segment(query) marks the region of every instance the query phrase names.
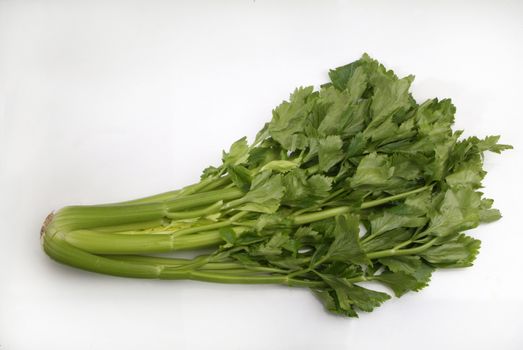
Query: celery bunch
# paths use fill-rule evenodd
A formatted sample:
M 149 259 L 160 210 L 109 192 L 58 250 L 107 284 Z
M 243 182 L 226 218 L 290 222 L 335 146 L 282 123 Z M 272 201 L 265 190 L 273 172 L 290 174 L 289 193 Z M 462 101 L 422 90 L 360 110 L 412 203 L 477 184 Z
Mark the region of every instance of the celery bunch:
M 485 150 L 497 153 L 512 147 L 498 143 L 499 136 L 460 139 L 461 131 L 452 131 L 455 109 L 450 100 L 432 99 L 418 105 L 409 91 L 413 76 L 399 77 L 365 54 L 361 59 L 330 71 L 330 81 L 317 92 L 313 87 L 297 88 L 287 100 L 273 110 L 273 116 L 250 145 L 244 137 L 223 153 L 222 165 L 205 169 L 199 182 L 182 189 L 123 203 L 66 207 L 47 217 L 41 232 L 44 250 L 54 260 L 86 270 L 125 277 L 196 280 L 209 282 L 255 284 L 271 283 L 310 288 L 332 313 L 356 317 L 358 311 L 371 311 L 391 296 L 360 286 L 361 281 L 378 281 L 389 287 L 396 296 L 425 288 L 435 268 L 469 267 L 478 253 L 480 241 L 462 233 L 483 223 L 500 219 L 500 212 L 492 208 L 493 201 L 482 197 L 481 182 L 486 173 L 482 161 Z M 158 257 L 153 254 L 211 247 L 211 252 L 192 259 Z

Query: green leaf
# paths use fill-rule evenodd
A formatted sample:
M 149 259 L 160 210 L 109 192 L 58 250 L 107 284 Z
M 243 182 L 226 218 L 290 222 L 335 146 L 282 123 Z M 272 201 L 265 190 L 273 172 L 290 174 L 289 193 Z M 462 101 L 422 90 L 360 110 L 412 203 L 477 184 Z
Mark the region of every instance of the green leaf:
M 240 252 L 241 253 L 236 253 L 231 255 L 231 257 L 239 262 L 246 267 L 251 267 L 260 266 L 260 263 L 253 259 L 255 258 L 251 256 L 246 253 Z
M 283 176 L 283 184 L 285 188 L 285 195 L 282 202 L 283 203 L 289 206 L 298 207 L 307 207 L 326 197 L 330 194 L 332 179 L 328 177 L 319 174 L 308 177 L 303 169 L 294 169 Z
M 381 305 L 382 303 L 391 298 L 388 294 L 364 288 L 353 284 L 344 279 L 333 276 L 322 274 L 320 274 L 321 278 L 333 289 L 336 294 L 338 303 L 341 309 L 346 311 L 351 310 L 353 305 L 363 311 L 370 312 L 375 308 Z
M 243 204 L 240 208 L 242 210 L 266 213 L 272 213 L 276 212 L 280 205 L 280 201 L 283 197 L 285 189 L 282 183 L 282 179 L 281 175 L 271 175 L 270 171 L 260 172 L 253 180 L 250 191 L 246 193 L 244 197 L 238 201 Z
M 464 169 L 449 175 L 446 177 L 446 181 L 449 185 L 453 187 L 462 186 L 472 186 L 476 188 L 481 187 L 481 181 L 483 176 L 479 173 L 469 169 Z
M 399 215 L 392 213 L 388 211 L 384 211 L 376 216 L 371 217 L 370 221 L 371 227 L 371 234 L 375 236 L 382 234 L 386 232 L 394 229 L 407 227 L 410 228 L 420 227 L 425 225 L 427 221 L 426 217 L 421 217 L 410 215 Z
M 340 215 L 336 217 L 336 226 L 334 230 L 334 236 L 335 238 L 328 251 L 325 260 L 332 261 L 338 261 L 351 262 L 357 264 L 370 264 L 370 261 L 365 254 L 360 244 L 359 235 L 359 216 L 346 214 L 344 215 Z
M 254 145 L 257 145 L 263 142 L 269 135 L 269 124 L 271 123 L 265 123 L 261 130 L 257 133 L 255 138 Z
M 410 291 L 418 291 L 427 286 L 430 280 L 431 275 L 434 269 L 427 265 L 422 263 L 413 274 L 407 274 L 403 272 L 391 272 L 387 271 L 372 278 L 381 282 L 391 288 L 396 296 L 399 297 Z
M 266 256 L 264 257 L 271 265 L 291 270 L 295 270 L 295 271 L 303 269 L 306 267 L 303 262 L 302 258 L 297 258 L 293 256 L 280 255 L 278 256 Z
M 391 157 L 392 161 L 392 165 L 394 169 L 393 176 L 402 178 L 406 180 L 416 180 L 420 178 L 422 174 L 419 165 L 414 161 L 405 155 L 401 154 L 395 154 Z
M 262 232 L 265 229 L 277 229 L 290 228 L 292 224 L 292 220 L 289 217 L 287 213 L 283 212 L 280 212 L 272 214 L 261 214 L 256 221 L 255 227 L 258 232 Z
M 237 248 L 241 247 L 246 250 L 246 246 L 259 243 L 265 241 L 267 237 L 261 237 L 260 235 L 253 231 L 243 232 L 240 236 L 238 236 L 235 243 L 235 247 Z
M 250 169 L 261 167 L 266 164 L 272 161 L 276 160 L 276 161 L 280 160 L 281 155 L 282 151 L 281 146 L 277 142 L 272 139 L 268 139 L 263 142 L 261 146 L 252 148 L 249 154 L 248 164 Z
M 368 127 L 374 127 L 383 122 L 385 117 L 390 116 L 399 111 L 403 110 L 407 110 L 411 108 L 413 103 L 409 91 L 410 86 L 415 77 L 409 76 L 393 82 L 383 82 L 376 84 L 371 109 L 373 120 Z
M 317 174 L 313 175 L 307 179 L 307 185 L 309 189 L 311 197 L 319 200 L 329 196 L 332 184 L 332 178 Z
M 427 231 L 433 235 L 442 236 L 448 235 L 476 227 L 480 221 L 480 194 L 469 188 L 461 188 L 459 189 L 448 189 L 445 193 L 444 197 L 437 211 L 432 215 L 429 227 Z
M 401 228 L 388 231 L 380 235 L 376 236 L 371 236 L 369 240 L 366 240 L 361 244 L 365 251 L 377 251 L 389 249 L 405 241 L 409 240 L 412 236 L 412 232 L 408 229 Z
M 448 161 L 457 138 L 459 135 L 455 133 L 455 136 L 445 141 L 438 144 L 433 145 L 434 151 L 434 157 L 432 162 L 425 167 L 424 172 L 427 178 L 433 181 L 435 180 L 438 181 L 442 179 L 447 175 L 448 171 Z
M 357 285 L 353 285 L 349 287 L 348 292 L 349 297 L 357 307 L 363 311 L 367 312 L 371 312 L 375 308 L 381 305 L 385 301 L 390 299 L 389 295 L 385 293 L 376 291 L 361 287 Z
M 296 231 L 294 235 L 297 239 L 300 239 L 308 237 L 313 237 L 313 238 L 318 236 L 319 232 L 314 230 L 309 226 L 300 226 Z
M 492 206 L 494 202 L 492 199 L 488 199 L 486 198 L 481 200 L 480 209 L 479 213 L 480 221 L 486 223 L 496 221 L 500 219 L 501 218 L 501 214 L 498 209 L 493 209 Z
M 290 98 L 289 102 L 286 101 L 279 105 L 273 112 L 273 117 L 268 127 L 270 135 L 286 149 L 293 151 L 297 149 L 303 149 L 308 145 L 308 141 L 304 131 L 307 119 L 311 112 L 318 94 L 313 92 L 313 86 L 296 89 Z
M 355 135 L 350 141 L 347 152 L 347 157 L 351 157 L 359 155 L 363 153 L 367 144 L 367 141 L 363 135 L 364 134 L 360 132 Z
M 431 190 L 427 190 L 422 192 L 415 195 L 412 195 L 406 198 L 404 204 L 405 207 L 409 209 L 407 210 L 414 215 L 424 215 L 428 213 L 432 207 L 432 194 Z
M 220 237 L 227 243 L 225 247 L 230 247 L 234 245 L 237 239 L 237 235 L 235 231 L 231 228 L 229 227 L 225 227 L 227 228 L 221 228 L 219 231 Z
M 354 103 L 359 102 L 362 98 L 368 87 L 369 82 L 368 75 L 363 67 L 357 67 L 353 72 L 348 80 L 346 85 L 347 89 L 348 98 L 349 102 Z
M 499 210 L 497 209 L 487 209 L 485 210 L 481 210 L 479 213 L 480 222 L 485 223 L 493 222 L 499 220 L 502 216 Z
M 363 91 L 356 91 L 360 88 L 366 89 L 366 82 L 363 82 L 365 86 L 351 85 L 352 89 L 344 91 L 339 91 L 333 87 L 325 88 L 320 91 L 320 95 L 317 101 L 317 106 L 321 106 L 322 110 L 318 112 L 317 133 L 308 132 L 309 136 L 316 136 L 339 135 L 346 137 L 353 135 L 364 129 L 365 123 L 366 109 L 369 103 L 366 101 L 360 101 L 358 94 L 362 95 Z
M 280 232 L 272 236 L 267 243 L 259 245 L 257 249 L 251 254 L 255 255 L 281 255 L 283 246 L 289 242 L 289 236 L 284 234 Z
M 270 170 L 282 173 L 285 173 L 297 168 L 300 164 L 299 158 L 294 160 L 277 160 L 271 161 L 263 166 L 260 171 Z
M 418 143 L 416 148 L 429 151 L 434 150 L 434 145 L 443 142 L 449 138 L 452 134 L 451 126 L 454 121 L 454 117 L 456 110 L 450 99 L 444 99 L 440 101 L 436 98 L 434 99 L 428 100 L 419 106 L 416 112 L 415 117 L 420 135 L 418 137 Z
M 239 165 L 231 165 L 227 167 L 227 171 L 231 178 L 234 184 L 240 189 L 245 192 L 247 192 L 251 186 L 252 177 L 251 179 L 251 173 L 248 169 L 243 166 Z
M 373 128 L 368 128 L 364 131 L 363 135 L 368 139 L 377 144 L 381 144 L 386 140 L 395 136 L 398 132 L 398 128 L 397 124 L 393 122 L 392 117 L 391 117 L 381 122 Z
M 228 153 L 223 152 L 222 160 L 224 165 L 230 165 L 232 166 L 241 164 L 246 163 L 249 157 L 249 149 L 246 138 L 245 136 L 232 144 Z
M 352 179 L 351 184 L 352 187 L 367 186 L 385 186 L 388 184 L 389 180 L 393 174 L 394 170 L 391 166 L 387 156 L 385 155 L 379 155 L 376 153 L 372 153 L 364 157 L 363 157 L 359 164 L 355 174 Z
M 341 309 L 346 311 L 351 310 L 353 302 L 349 298 L 347 289 L 349 284 L 343 279 L 328 275 L 320 274 L 320 277 L 334 290 L 336 297 L 337 303 Z
M 498 135 L 494 136 L 488 136 L 484 139 L 482 140 L 478 140 L 476 144 L 480 152 L 488 151 L 496 153 L 500 153 L 505 150 L 513 149 L 512 145 L 498 144 L 500 137 L 501 136 Z
M 201 181 L 202 180 L 219 175 L 220 171 L 221 171 L 221 167 L 219 167 L 209 166 L 203 170 L 202 174 L 200 177 Z
M 336 295 L 334 290 L 317 290 L 313 289 L 313 292 L 317 298 L 321 301 L 326 310 L 332 313 L 344 316 L 351 317 L 358 317 L 357 313 L 356 313 L 349 304 L 348 310 L 343 310 L 338 304 L 336 300 Z
M 421 265 L 421 259 L 417 256 L 395 256 L 389 257 L 379 259 L 379 262 L 386 266 L 390 271 L 395 272 L 402 272 L 406 274 L 412 275 L 419 269 Z
M 484 177 L 486 173 L 483 169 L 483 164 L 481 156 L 478 154 L 469 154 L 466 161 L 462 161 L 454 165 L 454 172 L 446 177 L 446 182 L 452 187 L 468 187 L 477 188 L 481 187 L 481 182 Z
M 421 257 L 431 264 L 438 267 L 466 267 L 471 266 L 479 251 L 480 245 L 480 241 L 466 235 L 460 234 L 455 238 L 440 245 L 430 247 L 421 254 Z
M 333 262 L 326 264 L 322 270 L 322 274 L 334 275 L 343 278 L 351 279 L 354 278 L 358 278 L 364 275 L 364 271 L 363 270 L 362 265 L 358 265 L 348 264 L 346 262 L 342 262 L 336 261 L 338 262 Z
M 359 60 L 349 64 L 333 69 L 329 71 L 329 76 L 334 87 L 339 90 L 344 90 L 347 86 L 349 81 L 355 73 L 358 67 L 363 63 Z M 360 71 L 361 73 L 361 68 Z
M 395 133 L 382 133 L 383 136 L 379 138 L 374 137 L 374 142 L 379 140 L 378 147 L 379 150 L 387 150 L 392 151 L 396 145 L 401 145 L 410 143 L 417 134 L 415 127 L 415 121 L 413 112 L 410 110 L 408 111 L 394 114 L 390 119 L 397 127 L 394 128 Z
M 320 170 L 326 172 L 344 158 L 344 153 L 342 149 L 343 143 L 340 136 L 331 135 L 319 141 L 318 158 L 319 156 L 319 166 Z

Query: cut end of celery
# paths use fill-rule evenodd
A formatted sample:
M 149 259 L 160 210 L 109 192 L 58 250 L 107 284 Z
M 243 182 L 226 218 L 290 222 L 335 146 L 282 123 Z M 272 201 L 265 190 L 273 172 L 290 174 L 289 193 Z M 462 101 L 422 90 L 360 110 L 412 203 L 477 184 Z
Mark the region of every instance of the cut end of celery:
M 42 225 L 40 232 L 40 237 L 43 241 L 44 237 L 44 236 L 47 230 L 48 225 L 51 223 L 54 217 L 54 211 L 53 211 L 46 217 Z

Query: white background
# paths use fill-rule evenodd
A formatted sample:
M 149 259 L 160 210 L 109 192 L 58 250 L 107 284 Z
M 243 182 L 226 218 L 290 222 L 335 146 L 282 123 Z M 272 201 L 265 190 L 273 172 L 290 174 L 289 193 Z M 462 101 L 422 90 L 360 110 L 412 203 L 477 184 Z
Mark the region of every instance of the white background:
M 255 1 L 0 1 L 0 350 L 63 349 L 366 349 L 523 349 L 522 248 L 522 159 L 523 3 L 502 1 Z M 452 97 L 458 109 L 456 127 L 466 129 L 465 135 L 500 134 L 517 148 L 500 156 L 487 154 L 485 190 L 505 216 L 501 221 L 475 229 L 472 234 L 483 241 L 481 253 L 473 269 L 435 272 L 430 288 L 388 302 L 371 314 L 362 314 L 359 319 L 345 319 L 329 315 L 307 290 L 270 286 L 231 286 L 182 281 L 133 280 L 93 274 L 59 265 L 45 256 L 40 247 L 39 230 L 44 217 L 52 210 L 70 204 L 119 201 L 176 188 L 196 180 L 204 166 L 219 163 L 221 150 L 245 134 L 251 139 L 271 114 L 271 110 L 297 86 L 325 83 L 328 69 L 356 60 L 365 51 L 402 75 L 416 74 L 413 92 L 418 101 L 431 97 Z

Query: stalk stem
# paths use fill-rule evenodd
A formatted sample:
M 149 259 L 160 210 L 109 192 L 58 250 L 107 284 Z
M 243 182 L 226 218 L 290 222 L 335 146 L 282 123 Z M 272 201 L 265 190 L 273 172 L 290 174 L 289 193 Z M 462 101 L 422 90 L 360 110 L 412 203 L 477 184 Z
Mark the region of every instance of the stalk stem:
M 55 217 L 55 221 L 56 225 L 63 229 L 71 230 L 120 225 L 124 225 L 162 219 L 169 212 L 182 211 L 212 204 L 221 200 L 225 201 L 237 199 L 243 196 L 243 192 L 235 188 L 231 188 L 195 194 L 165 202 L 160 202 L 107 206 L 72 206 L 66 207 L 59 211 Z
M 223 200 L 221 200 L 209 206 L 202 209 L 198 209 L 187 211 L 173 212 L 169 212 L 165 214 L 166 217 L 173 220 L 179 220 L 195 218 L 212 214 L 219 212 L 223 204 Z
M 218 245 L 223 241 L 218 230 L 202 232 L 196 235 L 190 235 L 176 238 L 175 234 L 132 234 L 106 233 L 98 232 L 90 230 L 75 230 L 68 232 L 57 232 L 65 241 L 71 245 L 88 252 L 96 254 L 126 254 L 155 253 L 197 249 Z M 237 234 L 242 232 L 243 228 L 233 228 Z
M 326 209 L 316 212 L 305 214 L 298 215 L 294 216 L 294 225 L 300 225 L 322 220 L 346 213 L 351 210 L 351 206 L 341 206 L 333 208 Z M 384 204 L 398 200 L 423 191 L 432 187 L 430 186 L 425 186 L 420 188 L 395 195 L 375 200 L 364 202 L 361 204 L 360 209 L 366 209 Z
M 405 192 L 395 195 L 379 199 L 366 202 L 363 202 L 361 206 L 360 207 L 361 209 L 365 209 L 377 206 L 398 200 L 423 191 L 433 187 L 431 185 L 427 185 L 410 191 Z
M 397 250 L 393 248 L 393 249 L 384 250 L 375 252 L 371 252 L 366 254 L 369 259 L 376 259 L 385 257 L 396 256 L 408 255 L 417 254 L 425 250 L 430 247 L 436 242 L 438 238 L 436 237 L 424 244 L 423 245 L 408 249 L 403 249 Z
M 293 279 L 285 275 L 232 275 L 211 270 L 204 271 L 196 270 L 186 270 L 180 269 L 145 261 L 134 261 L 126 259 L 114 259 L 110 257 L 96 255 L 86 252 L 71 245 L 58 237 L 44 234 L 43 239 L 44 249 L 49 256 L 55 260 L 75 267 L 90 271 L 123 277 L 171 279 L 188 279 L 200 281 L 225 283 L 244 284 L 283 284 L 291 286 L 310 287 L 321 287 L 325 284 L 320 281 L 312 281 Z

